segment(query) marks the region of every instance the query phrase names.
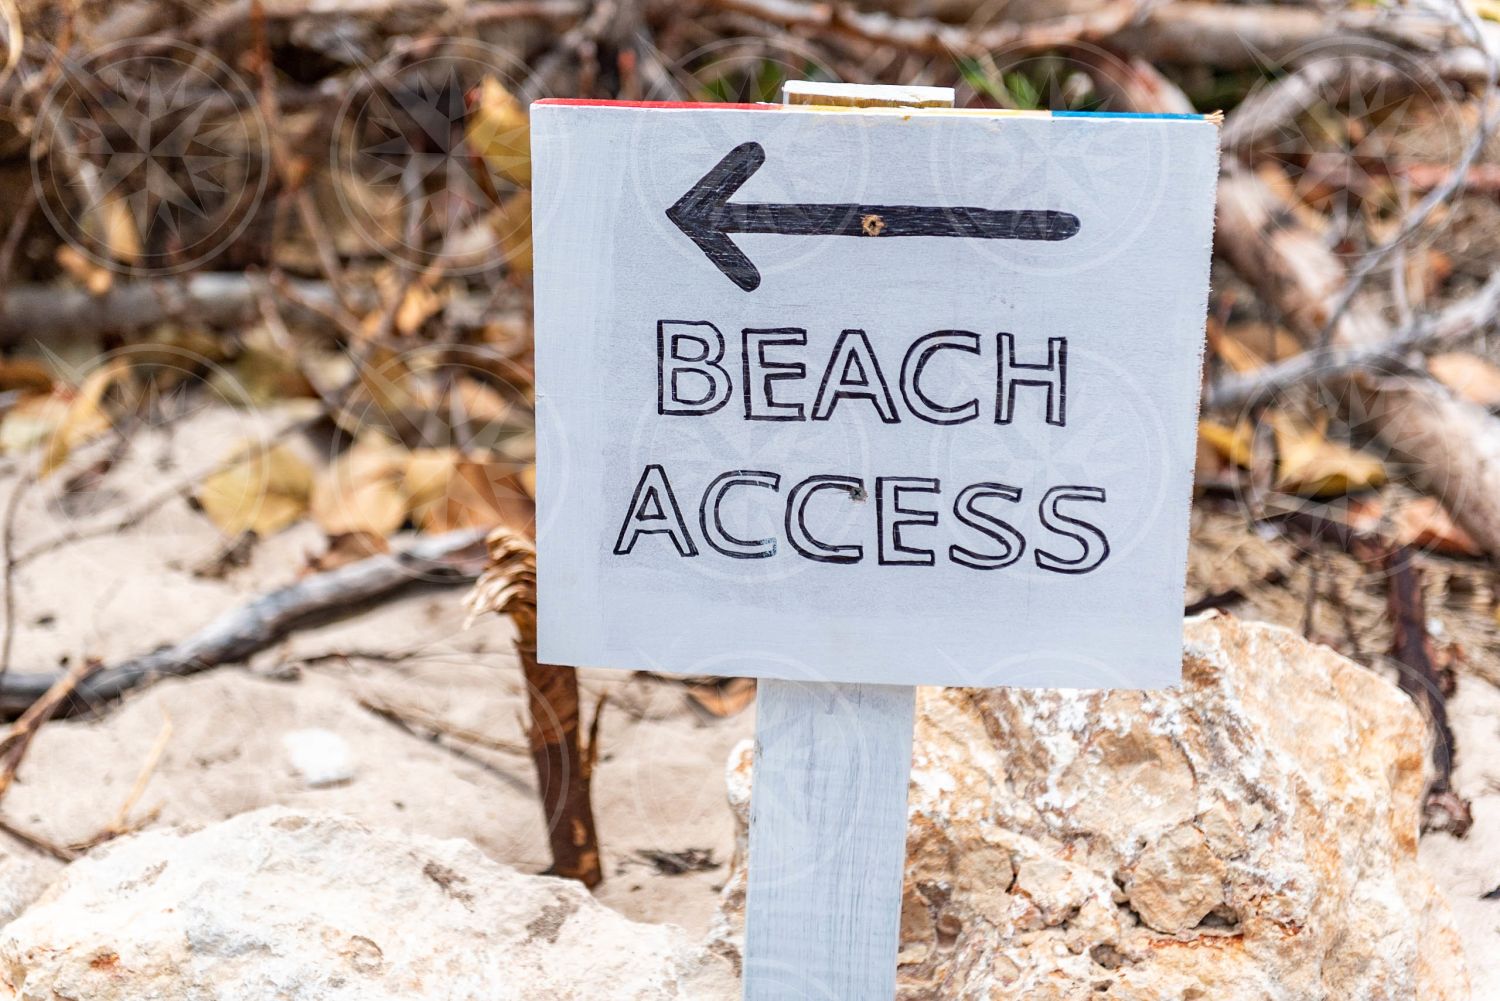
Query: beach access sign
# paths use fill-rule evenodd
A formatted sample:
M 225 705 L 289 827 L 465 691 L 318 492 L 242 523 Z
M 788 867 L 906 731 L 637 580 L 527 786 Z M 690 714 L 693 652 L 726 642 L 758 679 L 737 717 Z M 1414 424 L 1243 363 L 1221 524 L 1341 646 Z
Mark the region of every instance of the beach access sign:
M 549 663 L 837 682 L 994 686 L 1159 688 L 1179 681 L 1185 564 L 1218 155 L 1216 124 L 1199 117 L 541 101 L 532 108 L 537 367 L 540 659 Z

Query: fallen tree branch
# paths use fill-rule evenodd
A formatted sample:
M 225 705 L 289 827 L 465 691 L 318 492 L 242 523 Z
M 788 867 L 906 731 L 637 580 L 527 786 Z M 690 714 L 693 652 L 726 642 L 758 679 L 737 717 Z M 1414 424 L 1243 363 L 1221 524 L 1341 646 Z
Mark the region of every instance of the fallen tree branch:
M 403 552 L 377 555 L 324 573 L 314 574 L 224 613 L 183 642 L 99 670 L 76 687 L 59 708 L 63 715 L 115 699 L 131 689 L 163 677 L 184 676 L 242 660 L 280 640 L 301 625 L 389 595 L 418 580 L 456 584 L 473 580 L 480 567 L 478 548 L 484 533 L 479 530 L 466 530 L 417 540 Z M 22 713 L 58 683 L 58 673 L 10 673 L 0 680 L 0 713 Z
M 969 25 L 863 10 L 842 3 L 795 0 L 708 0 L 714 6 L 788 28 L 825 32 L 929 55 L 981 55 L 998 51 L 1044 50 L 1072 43 L 1104 43 L 1149 62 L 1212 66 L 1219 70 L 1262 69 L 1267 65 L 1290 65 L 1310 55 L 1325 57 L 1334 51 L 1368 55 L 1372 39 L 1413 52 L 1442 54 L 1440 69 L 1481 79 L 1484 71 L 1480 52 L 1456 45 L 1452 23 L 1401 11 L 1365 10 L 1327 11 L 1293 6 L 1243 6 L 1204 2 L 1185 2 L 1147 6 L 1135 3 L 1112 3 L 1097 11 L 1022 25 L 1007 21 L 979 27 L 972 23 L 994 14 L 977 2 Z
M 259 319 L 261 286 L 250 274 L 230 272 L 201 272 L 182 278 L 115 282 L 109 291 L 97 297 L 78 287 L 65 284 L 24 284 L 10 287 L 0 301 L 0 346 L 11 346 L 29 339 L 100 333 L 155 325 L 182 317 L 224 328 L 250 324 Z M 297 320 L 322 327 L 328 311 L 339 307 L 334 291 L 326 282 L 288 279 L 280 283 L 289 294 L 285 297 Z M 458 329 L 477 329 L 494 318 L 485 297 L 468 295 L 446 305 L 443 320 Z M 375 289 L 351 287 L 348 292 L 354 307 L 367 312 L 380 306 Z
M 808 3 L 797 0 L 709 0 L 714 6 L 785 27 L 832 33 L 880 45 L 885 45 L 934 56 L 961 55 L 979 56 L 999 50 L 1042 50 L 1079 42 L 1099 42 L 1117 33 L 1138 13 L 1138 5 L 1132 2 L 1110 3 L 1098 12 L 1063 17 L 1028 25 L 1006 22 L 978 29 L 949 24 L 928 18 L 903 18 L 880 12 L 862 11 L 840 3 Z
M 1388 340 L 1347 347 L 1335 345 L 1308 351 L 1268 366 L 1218 380 L 1210 387 L 1205 403 L 1210 409 L 1229 410 L 1246 407 L 1295 387 L 1322 379 L 1342 378 L 1357 372 L 1399 372 L 1406 367 L 1405 357 L 1414 354 L 1431 354 L 1447 350 L 1466 338 L 1482 333 L 1500 318 L 1500 269 L 1476 292 L 1433 316 L 1417 318 L 1410 326 L 1396 332 Z
M 1456 46 L 1453 23 L 1401 9 L 1322 9 L 1312 6 L 1270 5 L 1238 5 L 1207 2 L 1182 2 L 1159 5 L 1137 23 L 1127 26 L 1109 40 L 1116 46 L 1153 63 L 1212 66 L 1219 71 L 1265 68 L 1268 64 L 1278 66 L 1295 65 L 1300 58 L 1324 58 L 1337 52 L 1368 55 L 1372 39 L 1407 51 L 1437 53 Z

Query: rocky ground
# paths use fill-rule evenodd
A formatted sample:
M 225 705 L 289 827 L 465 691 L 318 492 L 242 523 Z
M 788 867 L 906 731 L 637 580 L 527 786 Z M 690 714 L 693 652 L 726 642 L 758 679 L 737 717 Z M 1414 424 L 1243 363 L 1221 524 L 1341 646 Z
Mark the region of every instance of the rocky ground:
M 551 967 L 500 916 L 524 913 L 543 939 L 565 910 L 558 950 L 606 938 L 634 958 L 619 969 L 597 956 L 599 984 L 642 975 L 639 997 L 725 997 L 723 957 L 733 958 L 734 886 L 722 915 L 720 890 L 734 879 L 736 816 L 726 804 L 726 764 L 753 730 L 754 707 L 722 719 L 703 710 L 672 681 L 585 671 L 585 704 L 605 695 L 595 796 L 607 877 L 594 906 L 574 890 L 513 875 L 544 870 L 547 855 L 522 724 L 524 701 L 507 625 L 491 618 L 464 630 L 460 588 L 429 588 L 293 637 L 242 666 L 154 685 L 95 718 L 56 722 L 43 729 L 0 809 L 7 824 L 57 844 L 84 844 L 120 822 L 156 832 L 104 847 L 63 874 L 44 903 L 28 906 L 63 866 L 8 838 L 0 865 L 0 916 L 24 915 L 0 933 L 0 972 L 18 999 L 175 997 L 151 979 L 226 976 L 278 941 L 304 943 L 285 966 L 255 972 L 287 984 L 324 965 L 323 949 L 345 957 L 351 993 L 287 993 L 299 999 L 397 997 L 401 977 L 447 976 L 398 940 L 399 911 L 380 911 L 392 899 L 430 917 L 475 962 L 510 953 L 538 977 Z M 909 997 L 930 997 L 938 984 L 1016 991 L 1049 968 L 1070 985 L 1101 984 L 1100 997 L 1149 997 L 1149 984 L 1205 985 L 1201 997 L 1232 997 L 1212 977 L 1307 977 L 1321 951 L 1343 959 L 1317 975 L 1363 988 L 1349 997 L 1467 997 L 1460 939 L 1476 998 L 1500 998 L 1500 901 L 1480 899 L 1500 881 L 1500 699 L 1489 652 L 1471 649 L 1450 705 L 1459 748 L 1458 791 L 1473 800 L 1474 828 L 1464 841 L 1433 833 L 1412 844 L 1424 756 L 1421 718 L 1387 681 L 1297 640 L 1200 623 L 1189 636 L 1188 688 L 1172 697 L 925 694 L 913 791 L 914 835 L 903 960 Z M 229 560 L 211 523 L 178 498 L 155 506 L 134 526 L 74 542 L 16 569 L 14 668 L 41 671 L 83 656 L 116 660 L 179 639 L 220 612 L 296 577 L 325 546 L 319 530 L 302 522 Z M 211 411 L 138 444 L 130 466 L 85 506 L 45 481 L 20 499 L 15 528 L 20 548 L 110 520 L 159 485 L 164 459 L 180 470 L 239 430 Z M 228 888 L 257 883 L 268 858 L 284 851 L 294 872 L 335 880 L 349 919 L 277 910 L 297 898 L 295 877 L 238 899 Z M 1001 789 L 995 734 L 1026 751 Z M 402 852 L 422 855 L 440 874 L 385 871 Z M 140 923 L 164 907 L 181 908 L 176 925 Z M 162 944 L 187 930 L 190 953 L 176 956 Z M 215 997 L 265 998 L 264 981 L 245 979 L 244 994 Z M 261 927 L 265 941 L 234 944 L 238 928 Z M 1265 597 L 1247 611 L 1276 619 L 1277 603 Z M 746 778 L 730 770 L 728 790 L 743 799 Z M 271 806 L 287 811 L 211 825 Z M 950 900 L 932 888 L 947 883 L 963 888 Z M 677 924 L 681 935 L 629 922 Z M 478 850 L 430 842 L 463 838 Z M 100 970 L 121 993 L 102 993 Z

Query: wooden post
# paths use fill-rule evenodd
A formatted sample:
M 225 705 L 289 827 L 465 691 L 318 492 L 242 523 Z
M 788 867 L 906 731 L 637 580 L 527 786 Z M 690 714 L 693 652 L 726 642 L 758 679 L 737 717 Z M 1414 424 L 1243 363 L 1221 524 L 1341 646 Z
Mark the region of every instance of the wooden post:
M 762 678 L 757 696 L 756 748 L 751 809 L 744 978 L 744 1001 L 788 1001 L 792 999 L 883 1001 L 894 997 L 905 848 L 915 689 L 909 686 L 854 684 L 806 684 Z
M 749 845 L 743 1001 L 884 1001 L 895 997 L 915 696 L 913 686 L 802 683 L 763 678 L 759 683 Z M 856 107 L 883 106 L 952 107 L 953 90 L 789 82 L 783 91 L 786 104 Z

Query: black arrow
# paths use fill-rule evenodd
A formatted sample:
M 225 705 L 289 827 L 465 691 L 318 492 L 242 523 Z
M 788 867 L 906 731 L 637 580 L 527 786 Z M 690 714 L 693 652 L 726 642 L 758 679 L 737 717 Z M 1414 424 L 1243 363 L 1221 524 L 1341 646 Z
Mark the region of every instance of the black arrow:
M 731 233 L 882 237 L 914 236 L 1059 241 L 1075 236 L 1081 226 L 1076 215 L 1052 210 L 996 210 L 968 207 L 932 207 L 900 205 L 757 203 L 731 203 L 727 200 L 765 163 L 765 152 L 757 142 L 740 143 L 665 212 L 668 217 L 728 278 L 745 291 L 754 291 L 760 283 L 760 272 L 727 235 Z

